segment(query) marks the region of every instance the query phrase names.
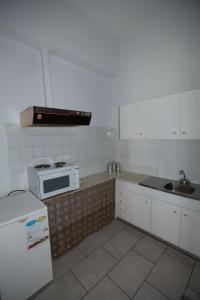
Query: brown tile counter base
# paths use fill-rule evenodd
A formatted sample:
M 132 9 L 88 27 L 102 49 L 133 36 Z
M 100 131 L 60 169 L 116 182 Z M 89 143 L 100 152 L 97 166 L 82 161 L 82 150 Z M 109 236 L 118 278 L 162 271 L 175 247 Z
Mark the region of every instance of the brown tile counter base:
M 47 199 L 44 202 L 48 209 L 49 223 L 51 243 L 51 249 L 53 258 L 57 258 L 66 253 L 70 250 L 75 247 L 86 237 L 90 234 L 99 230 L 114 220 L 115 208 L 115 179 L 112 179 L 85 189 L 74 192 L 73 193 L 65 194 Z

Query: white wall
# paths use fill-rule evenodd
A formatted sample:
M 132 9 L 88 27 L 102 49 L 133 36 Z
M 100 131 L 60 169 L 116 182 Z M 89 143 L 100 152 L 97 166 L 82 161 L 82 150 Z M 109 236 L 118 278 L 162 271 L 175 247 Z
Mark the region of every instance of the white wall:
M 3 194 L 9 190 L 10 181 L 7 144 L 5 128 L 5 123 L 19 123 L 19 112 L 31 105 L 39 105 L 44 106 L 45 103 L 44 94 L 40 51 L 0 36 L 0 103 L 1 107 L 0 114 L 0 138 L 1 142 L 0 153 L 0 183 L 0 194 Z M 69 108 L 92 111 L 93 117 L 92 126 L 97 126 L 106 127 L 110 125 L 111 105 L 111 94 L 112 88 L 111 81 L 84 70 L 55 57 L 50 56 L 50 68 L 51 86 L 53 97 L 53 102 L 55 106 Z
M 113 126 L 118 126 L 118 104 L 133 102 L 139 100 L 147 99 L 194 89 L 200 88 L 200 37 L 199 33 L 200 23 L 200 2 L 195 0 L 188 1 L 182 0 L 167 1 L 163 0 L 154 0 L 148 1 L 142 0 L 135 3 L 135 17 L 130 25 L 130 30 L 120 40 L 120 78 L 113 80 L 113 103 L 112 114 Z M 181 141 L 137 140 L 121 141 L 117 140 L 114 146 L 114 155 L 115 159 L 121 161 L 122 169 L 152 175 L 177 179 L 179 169 L 185 170 L 187 176 L 194 182 L 200 183 L 199 161 L 200 151 L 200 145 L 199 141 Z
M 22 45 L 0 36 L 0 107 L 1 105 L 0 114 L 0 138 L 1 142 L 0 151 L 0 183 L 1 181 L 0 189 L 0 193 L 4 193 L 8 191 L 10 182 L 8 160 L 7 145 L 5 129 L 5 123 L 10 122 L 19 122 L 19 112 L 26 107 L 34 103 L 44 105 L 44 95 L 42 83 L 41 67 L 39 51 L 33 49 L 26 46 Z
M 118 126 L 117 117 L 117 105 L 121 103 L 127 103 L 142 99 L 147 99 L 175 93 L 192 89 L 196 89 L 200 88 L 200 37 L 199 33 L 200 23 L 200 2 L 195 0 L 188 1 L 180 0 L 171 1 L 156 0 L 146 1 L 142 0 L 134 3 L 135 7 L 135 11 L 133 21 L 130 25 L 130 29 L 124 37 L 120 39 L 120 79 L 114 80 L 113 101 L 113 124 Z
M 58 54 L 77 64 L 81 65 L 89 69 L 93 69 L 98 73 L 111 77 L 119 75 L 119 54 L 118 39 L 111 33 L 101 27 L 92 19 L 77 8 L 67 0 L 42 0 L 38 1 L 32 0 L 20 0 L 16 1 L 9 0 L 0 2 L 0 23 L 2 28 L 7 26 L 7 32 L 14 35 L 13 30 L 22 38 L 22 37 L 29 42 L 31 37 L 37 46 L 46 44 L 53 52 Z M 6 31 L 5 27 L 2 30 Z
M 112 87 L 112 81 L 86 71 L 53 56 L 51 56 L 50 59 L 51 81 L 52 83 L 52 92 L 54 105 L 63 108 L 91 111 L 92 113 L 92 118 L 91 125 L 94 126 L 107 127 L 111 126 L 111 109 Z

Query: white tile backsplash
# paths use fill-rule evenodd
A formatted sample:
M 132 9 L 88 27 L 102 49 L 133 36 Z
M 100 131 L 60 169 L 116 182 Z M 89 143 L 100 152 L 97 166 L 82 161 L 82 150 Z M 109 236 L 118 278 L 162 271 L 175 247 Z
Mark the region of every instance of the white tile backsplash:
M 32 147 L 25 146 L 21 146 L 23 147 L 20 147 L 20 157 L 23 161 L 23 159 L 32 158 L 33 156 L 33 151 Z
M 123 170 L 138 172 L 150 175 L 177 179 L 179 170 L 183 169 L 192 182 L 200 183 L 200 141 L 178 140 L 118 140 L 118 130 L 115 128 L 103 128 L 85 127 L 63 128 L 21 128 L 17 125 L 9 124 L 7 126 L 9 162 L 12 188 L 27 188 L 27 166 L 42 163 L 53 162 L 61 160 L 76 163 L 80 165 L 80 176 L 86 176 L 98 172 L 104 171 L 108 162 L 114 159 L 120 162 Z M 108 131 L 114 133 L 113 137 L 105 135 Z
M 128 171 L 132 171 L 146 174 L 156 176 L 169 178 L 174 179 L 178 179 L 178 174 L 180 169 L 183 169 L 191 181 L 195 183 L 200 183 L 200 141 L 188 140 L 129 140 L 131 141 L 115 139 L 114 145 L 113 156 L 116 161 L 120 161 L 123 169 Z
M 105 170 L 108 161 L 112 160 L 113 152 L 113 139 L 104 134 L 112 129 L 104 128 L 81 127 L 67 128 L 20 128 L 19 125 L 13 124 L 8 124 L 6 128 L 7 129 L 8 145 L 9 161 L 11 180 L 11 189 L 22 188 L 27 188 L 27 167 L 31 165 L 56 161 L 66 161 L 76 163 L 80 165 L 80 175 L 85 176 Z

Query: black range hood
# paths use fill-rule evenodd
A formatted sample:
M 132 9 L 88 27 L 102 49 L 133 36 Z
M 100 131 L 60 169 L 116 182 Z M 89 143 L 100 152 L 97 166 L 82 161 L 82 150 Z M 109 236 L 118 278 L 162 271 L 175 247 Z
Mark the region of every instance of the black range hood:
M 38 126 L 72 126 L 89 125 L 91 120 L 92 114 L 91 112 L 86 112 L 82 111 L 70 110 L 53 108 L 34 106 L 32 106 L 21 112 L 20 115 L 21 126 L 23 127 Z

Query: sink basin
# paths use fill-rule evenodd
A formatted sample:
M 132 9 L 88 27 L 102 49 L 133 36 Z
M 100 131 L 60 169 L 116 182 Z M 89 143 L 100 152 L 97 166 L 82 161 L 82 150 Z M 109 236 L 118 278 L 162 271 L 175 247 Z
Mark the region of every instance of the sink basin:
M 193 194 L 195 192 L 195 188 L 193 187 L 189 184 L 185 184 L 177 182 L 169 182 L 171 183 L 167 183 L 164 187 L 166 189 L 173 192 L 176 192 L 184 194 Z

